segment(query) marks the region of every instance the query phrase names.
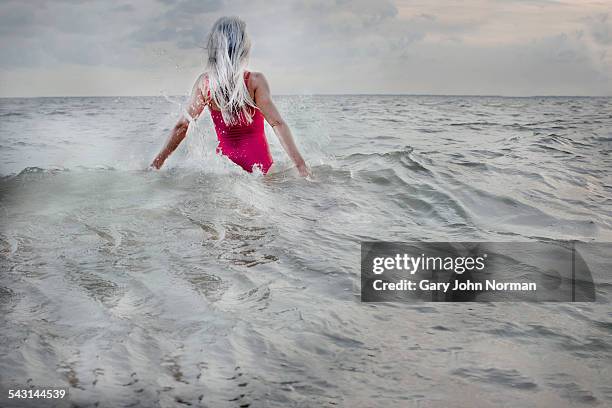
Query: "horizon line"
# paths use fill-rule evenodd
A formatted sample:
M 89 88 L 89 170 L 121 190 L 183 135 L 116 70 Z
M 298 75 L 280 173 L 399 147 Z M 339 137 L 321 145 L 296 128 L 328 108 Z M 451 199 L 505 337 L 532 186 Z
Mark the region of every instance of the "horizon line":
M 273 95 L 278 97 L 291 96 L 413 96 L 436 97 L 486 97 L 509 98 L 612 98 L 612 94 L 608 95 L 578 95 L 556 94 L 511 95 L 495 94 L 467 94 L 419 93 L 328 93 L 290 94 L 281 93 Z M 168 97 L 188 97 L 188 94 L 173 94 L 169 95 L 153 94 L 147 95 L 55 95 L 33 96 L 0 96 L 0 99 L 23 99 L 66 98 L 128 98 L 151 97 L 157 97 L 161 98 Z

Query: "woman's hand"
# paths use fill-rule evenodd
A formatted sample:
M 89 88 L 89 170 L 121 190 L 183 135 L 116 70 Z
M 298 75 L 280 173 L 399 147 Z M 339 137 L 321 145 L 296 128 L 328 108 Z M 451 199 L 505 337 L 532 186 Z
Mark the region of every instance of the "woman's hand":
M 310 170 L 307 165 L 304 162 L 299 165 L 296 166 L 299 173 L 301 177 L 312 177 L 312 174 Z
M 150 166 L 158 170 L 161 168 L 165 160 L 165 159 L 162 155 L 158 155 L 153 161 Z

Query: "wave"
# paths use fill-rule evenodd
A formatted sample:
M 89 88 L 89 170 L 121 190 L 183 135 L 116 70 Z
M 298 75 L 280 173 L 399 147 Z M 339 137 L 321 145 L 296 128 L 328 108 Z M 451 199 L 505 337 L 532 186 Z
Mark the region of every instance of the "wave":
M 386 152 L 366 153 L 357 153 L 351 154 L 342 158 L 343 162 L 350 166 L 365 169 L 393 166 L 394 164 L 398 164 L 412 171 L 430 174 L 432 173 L 424 164 L 420 162 L 415 153 L 413 148 L 409 146 L 405 146 L 402 150 L 394 150 Z
M 28 117 L 29 115 L 25 113 L 21 112 L 6 112 L 8 113 L 4 113 L 0 114 L 0 117 L 4 118 L 15 117 Z

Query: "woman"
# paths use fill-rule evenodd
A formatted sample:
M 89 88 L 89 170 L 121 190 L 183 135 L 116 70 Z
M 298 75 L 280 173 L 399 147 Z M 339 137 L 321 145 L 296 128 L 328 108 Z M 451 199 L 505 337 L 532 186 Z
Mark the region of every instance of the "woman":
M 213 26 L 208 39 L 208 61 L 206 73 L 200 76 L 194 86 L 187 108 L 188 118 L 184 116 L 177 122 L 166 145 L 153 161 L 152 166 L 159 169 L 167 158 L 178 146 L 186 135 L 190 120 L 197 118 L 205 107 L 209 108 L 219 142 L 216 152 L 222 154 L 250 173 L 257 166 L 265 175 L 273 163 L 264 131 L 264 118 L 272 126 L 284 149 L 295 164 L 301 176 L 309 176 L 310 172 L 296 146 L 289 128 L 282 118 L 272 100 L 268 84 L 262 73 L 246 71 L 250 50 L 250 41 L 245 30 L 246 26 L 242 20 L 236 17 L 221 17 Z

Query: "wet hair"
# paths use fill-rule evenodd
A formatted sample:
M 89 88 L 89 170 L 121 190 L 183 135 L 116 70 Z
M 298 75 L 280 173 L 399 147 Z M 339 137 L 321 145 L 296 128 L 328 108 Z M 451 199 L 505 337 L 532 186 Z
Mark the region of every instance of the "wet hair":
M 243 77 L 249 59 L 251 42 L 246 32 L 246 23 L 238 17 L 221 17 L 214 24 L 209 34 L 207 42 L 207 50 L 208 54 L 207 67 L 208 80 L 211 98 L 221 111 L 224 121 L 231 126 L 245 121 L 249 124 L 252 120 L 252 114 L 248 108 L 256 106 L 249 93 Z

